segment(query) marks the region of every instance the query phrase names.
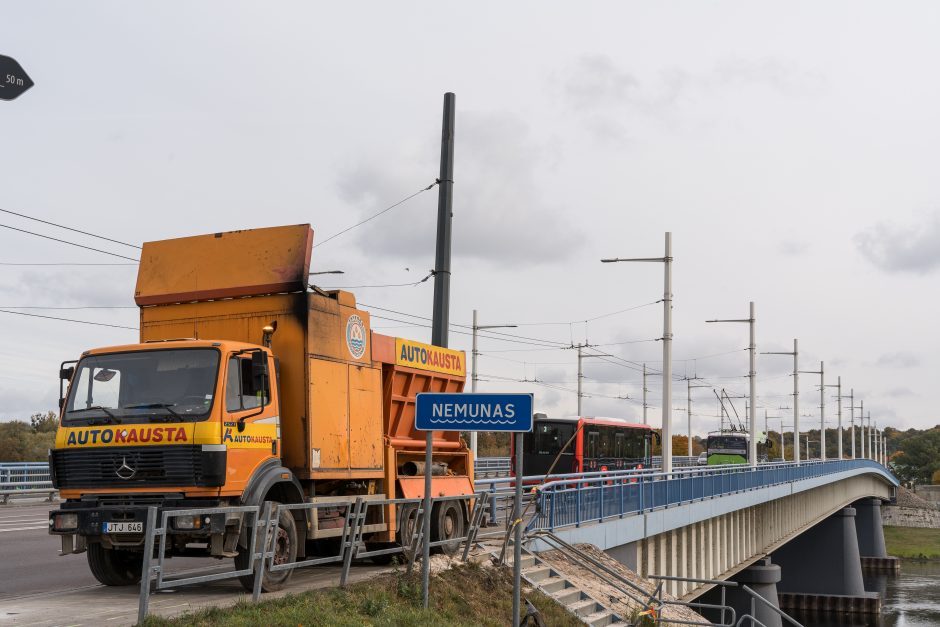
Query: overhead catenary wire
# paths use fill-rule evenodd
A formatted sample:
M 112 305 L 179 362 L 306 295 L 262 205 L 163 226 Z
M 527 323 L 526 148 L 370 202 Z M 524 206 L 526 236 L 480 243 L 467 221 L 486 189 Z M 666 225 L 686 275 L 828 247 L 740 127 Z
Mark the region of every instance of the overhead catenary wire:
M 135 267 L 139 265 L 138 263 L 89 263 L 67 262 L 30 263 L 6 262 L 0 262 L 0 266 L 44 267 L 53 266 L 86 266 L 95 267 L 99 266 L 104 267 L 112 266 L 117 267 Z
M 50 240 L 80 248 L 135 262 L 139 262 L 139 259 L 126 256 L 104 250 L 65 240 L 15 227 L 0 223 L 0 227 L 19 232 Z
M 396 284 L 374 285 L 337 286 L 329 287 L 316 286 L 324 290 L 349 289 L 376 288 L 407 287 L 419 285 L 428 281 L 432 277 L 433 277 L 435 273 L 432 269 L 425 277 L 417 281 L 406 283 Z
M 138 245 L 125 242 L 67 226 L 52 222 L 9 210 L 0 208 L 0 212 L 6 213 L 51 226 L 62 229 L 82 234 L 91 237 L 133 248 L 140 250 L 142 247 Z
M 81 320 L 44 315 L 19 311 L 0 309 L 0 313 L 3 313 L 22 316 L 53 320 L 97 326 L 131 330 L 139 330 L 139 328 L 128 326 Z
M 317 248 L 338 237 L 356 228 L 365 224 L 391 210 L 401 205 L 415 197 L 431 189 L 435 186 L 439 184 L 439 180 L 435 179 L 433 183 L 415 192 L 378 212 L 365 219 L 346 228 L 328 237 L 314 245 L 313 248 Z

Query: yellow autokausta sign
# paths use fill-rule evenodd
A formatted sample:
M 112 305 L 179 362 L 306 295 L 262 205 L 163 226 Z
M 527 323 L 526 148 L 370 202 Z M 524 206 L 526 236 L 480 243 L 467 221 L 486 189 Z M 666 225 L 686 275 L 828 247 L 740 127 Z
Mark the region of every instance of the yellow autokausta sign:
M 455 375 L 466 375 L 465 352 L 425 344 L 407 339 L 396 338 L 396 363 L 400 365 L 425 370 Z
M 133 446 L 147 446 L 201 444 L 218 443 L 220 438 L 220 425 L 216 422 L 161 424 L 157 425 L 143 424 L 133 424 L 110 426 L 76 427 L 59 427 L 56 437 L 56 449 L 86 447 Z

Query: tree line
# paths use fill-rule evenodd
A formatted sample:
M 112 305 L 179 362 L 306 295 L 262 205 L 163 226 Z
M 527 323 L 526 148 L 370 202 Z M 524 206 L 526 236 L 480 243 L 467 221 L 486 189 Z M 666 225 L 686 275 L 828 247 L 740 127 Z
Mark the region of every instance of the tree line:
M 48 457 L 48 450 L 53 448 L 58 421 L 56 412 L 50 411 L 45 413 L 38 413 L 31 415 L 28 422 L 17 420 L 5 422 L 0 422 L 0 462 L 25 462 L 46 461 Z

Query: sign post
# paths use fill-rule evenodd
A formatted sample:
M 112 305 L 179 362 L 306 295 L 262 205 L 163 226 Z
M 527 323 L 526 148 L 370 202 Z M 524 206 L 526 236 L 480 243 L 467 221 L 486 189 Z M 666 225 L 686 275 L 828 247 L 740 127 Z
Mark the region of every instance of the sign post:
M 25 71 L 16 60 L 8 56 L 0 55 L 0 100 L 10 101 L 15 99 L 34 85 L 32 81 Z
M 522 507 L 522 463 L 523 433 L 533 429 L 533 394 L 433 393 L 418 393 L 416 401 L 415 425 L 417 430 L 434 431 L 494 431 L 515 433 L 515 498 L 513 519 L 514 545 L 513 627 L 518 627 L 520 622 L 521 593 Z M 429 542 L 431 538 L 424 538 L 425 542 Z M 426 510 L 425 515 L 429 516 L 430 512 Z M 430 500 L 426 494 L 426 503 Z M 427 589 L 428 581 L 423 585 Z

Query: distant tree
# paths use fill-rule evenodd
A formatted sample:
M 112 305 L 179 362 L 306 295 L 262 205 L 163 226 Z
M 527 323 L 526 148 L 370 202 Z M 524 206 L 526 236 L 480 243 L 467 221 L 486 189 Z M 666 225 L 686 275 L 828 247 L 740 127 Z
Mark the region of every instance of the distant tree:
M 920 484 L 927 484 L 931 482 L 935 473 L 940 470 L 940 429 L 934 428 L 923 432 L 909 434 L 899 444 L 900 453 L 892 456 L 892 468 L 902 481 Z
M 55 412 L 51 411 L 45 413 L 39 413 L 31 415 L 29 424 L 17 420 L 0 423 L 0 462 L 16 462 L 45 461 L 48 456 L 48 450 L 53 448 L 58 421 Z

